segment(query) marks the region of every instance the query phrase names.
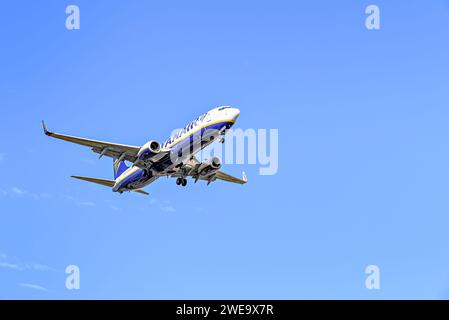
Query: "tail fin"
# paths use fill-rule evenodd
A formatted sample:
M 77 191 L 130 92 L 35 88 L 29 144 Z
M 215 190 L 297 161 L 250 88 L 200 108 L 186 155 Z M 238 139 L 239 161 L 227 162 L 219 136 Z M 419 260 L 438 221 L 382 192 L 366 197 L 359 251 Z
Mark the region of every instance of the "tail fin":
M 125 163 L 124 161 L 119 161 L 118 159 L 114 159 L 113 165 L 114 167 L 114 180 L 116 179 L 124 172 L 129 168 Z

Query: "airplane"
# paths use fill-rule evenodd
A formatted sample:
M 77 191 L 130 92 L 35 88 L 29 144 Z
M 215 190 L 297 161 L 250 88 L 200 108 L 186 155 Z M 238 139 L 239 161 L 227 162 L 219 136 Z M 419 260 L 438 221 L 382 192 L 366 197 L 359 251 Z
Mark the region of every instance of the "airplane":
M 194 155 L 215 141 L 223 143 L 226 132 L 233 126 L 240 114 L 240 110 L 229 106 L 221 106 L 206 112 L 172 135 L 162 144 L 155 140 L 151 140 L 141 147 L 107 142 L 60 134 L 48 130 L 44 121 L 42 121 L 43 131 L 47 136 L 90 147 L 93 152 L 100 154 L 99 158 L 106 156 L 113 158 L 114 180 L 103 179 L 81 176 L 70 176 L 73 178 L 110 187 L 112 191 L 121 194 L 125 192 L 135 192 L 146 195 L 150 195 L 143 188 L 163 176 L 176 178 L 176 185 L 187 186 L 187 177 L 192 177 L 196 183 L 199 179 L 207 181 L 207 186 L 216 179 L 244 185 L 248 180 L 244 171 L 241 179 L 220 171 L 222 161 L 216 156 L 201 163 Z M 129 167 L 125 161 L 132 163 Z

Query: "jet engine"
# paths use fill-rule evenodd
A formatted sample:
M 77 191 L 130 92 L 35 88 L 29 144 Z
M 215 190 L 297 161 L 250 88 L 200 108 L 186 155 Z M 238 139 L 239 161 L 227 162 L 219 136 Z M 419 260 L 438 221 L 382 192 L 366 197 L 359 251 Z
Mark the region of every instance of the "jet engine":
M 143 146 L 142 146 L 138 153 L 138 159 L 143 161 L 147 160 L 151 158 L 160 152 L 161 148 L 161 147 L 160 143 L 154 140 L 148 142 Z
M 221 160 L 217 157 L 213 157 L 213 158 L 202 163 L 198 169 L 198 171 L 199 175 L 203 176 L 207 176 L 215 172 L 220 169 L 221 165 Z

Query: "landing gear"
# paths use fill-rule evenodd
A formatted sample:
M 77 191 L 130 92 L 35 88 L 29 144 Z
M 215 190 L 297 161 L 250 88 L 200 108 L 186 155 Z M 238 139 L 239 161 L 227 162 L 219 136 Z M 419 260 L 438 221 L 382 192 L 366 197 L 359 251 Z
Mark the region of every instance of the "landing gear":
M 224 128 L 220 133 L 221 136 L 219 142 L 223 144 L 225 141 L 225 137 L 224 137 L 226 133 L 226 129 L 230 129 L 227 127 L 230 125 L 227 125 L 225 130 Z
M 179 177 L 179 178 L 176 179 L 176 184 L 179 185 L 186 186 L 187 184 L 187 180 L 184 178 Z

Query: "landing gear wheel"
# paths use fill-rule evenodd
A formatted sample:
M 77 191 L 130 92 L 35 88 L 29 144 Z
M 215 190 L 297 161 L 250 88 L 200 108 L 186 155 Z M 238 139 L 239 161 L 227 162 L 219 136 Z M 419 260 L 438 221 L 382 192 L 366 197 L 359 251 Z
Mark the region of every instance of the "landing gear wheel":
M 187 181 L 184 177 L 184 179 L 182 179 L 182 186 L 186 186 L 187 185 Z
M 182 181 L 182 178 L 177 178 L 176 180 L 176 184 L 179 185 L 181 185 Z

